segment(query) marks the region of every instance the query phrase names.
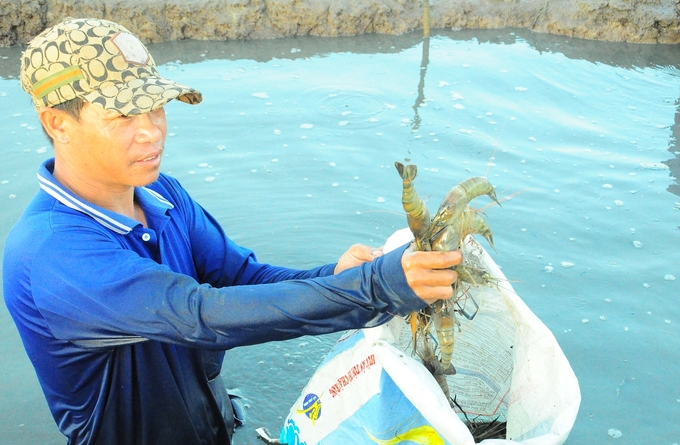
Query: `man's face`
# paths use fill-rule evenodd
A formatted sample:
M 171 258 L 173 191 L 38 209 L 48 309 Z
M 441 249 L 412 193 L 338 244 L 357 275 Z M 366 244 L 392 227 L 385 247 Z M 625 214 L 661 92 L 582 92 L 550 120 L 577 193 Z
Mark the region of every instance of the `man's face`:
M 106 191 L 115 191 L 128 189 L 132 186 L 144 186 L 156 180 L 159 174 L 167 127 L 164 109 L 160 108 L 145 114 L 126 117 L 112 111 L 108 111 L 89 103 L 85 103 L 78 121 L 73 120 L 69 126 L 69 144 L 63 157 L 79 174 L 87 177 L 93 187 L 100 188 Z

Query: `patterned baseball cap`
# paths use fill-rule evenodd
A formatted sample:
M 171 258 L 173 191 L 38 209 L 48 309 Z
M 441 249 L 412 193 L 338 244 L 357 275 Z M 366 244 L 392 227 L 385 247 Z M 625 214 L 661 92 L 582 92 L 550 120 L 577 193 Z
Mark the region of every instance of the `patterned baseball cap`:
M 31 95 L 36 109 L 46 106 L 51 107 L 78 97 L 88 102 L 127 116 L 141 114 L 160 108 L 173 99 L 192 104 L 201 103 L 202 94 L 196 90 L 164 78 L 158 72 L 153 58 L 139 39 L 122 26 L 109 21 L 89 18 L 81 19 L 68 18 L 62 22 L 44 31 L 32 40 L 22 55 L 21 76 L 22 88 Z

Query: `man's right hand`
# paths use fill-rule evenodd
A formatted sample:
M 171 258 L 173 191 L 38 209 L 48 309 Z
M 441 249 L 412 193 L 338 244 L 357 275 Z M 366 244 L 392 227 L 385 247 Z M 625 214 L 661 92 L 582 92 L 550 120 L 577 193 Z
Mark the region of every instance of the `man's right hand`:
M 446 252 L 432 251 L 427 252 L 421 251 L 414 251 L 413 245 L 404 251 L 401 262 L 407 282 L 416 295 L 429 304 L 431 304 L 437 300 L 450 298 L 453 294 L 452 284 L 458 279 L 458 273 L 450 268 L 461 263 L 463 255 L 458 250 Z

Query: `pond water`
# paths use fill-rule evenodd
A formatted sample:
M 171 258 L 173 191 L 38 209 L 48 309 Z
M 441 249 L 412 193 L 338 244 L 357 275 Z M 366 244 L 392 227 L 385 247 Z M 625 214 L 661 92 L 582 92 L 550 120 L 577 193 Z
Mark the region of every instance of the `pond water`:
M 380 246 L 390 234 L 406 225 L 400 201 L 401 183 L 393 162 L 409 160 L 420 168 L 416 186 L 433 213 L 450 187 L 469 176 L 485 175 L 496 186 L 503 205 L 486 208 L 486 220 L 494 232 L 495 250 L 489 252 L 527 304 L 554 333 L 579 379 L 583 398 L 579 416 L 566 444 L 680 444 L 680 254 L 680 196 L 677 136 L 680 132 L 678 46 L 635 45 L 585 41 L 518 30 L 439 31 L 426 43 L 420 34 L 342 38 L 305 38 L 244 42 L 180 42 L 149 45 L 163 74 L 201 90 L 205 101 L 196 108 L 175 102 L 167 106 L 168 134 L 164 171 L 173 174 L 224 226 L 232 239 L 255 250 L 262 261 L 302 268 L 334 261 L 353 242 Z M 226 357 L 236 371 L 228 381 L 237 388 L 248 398 L 248 424 L 236 434 L 236 444 L 259 444 L 253 429 L 264 425 L 275 435 L 306 381 L 339 335 L 330 335 L 232 350 Z M 19 48 L 0 49 L 0 130 L 4 159 L 0 166 L 0 248 L 8 232 L 38 188 L 35 173 L 40 161 L 52 155 L 30 102 L 17 81 Z M 64 440 L 53 423 L 33 371 L 3 302 L 0 307 L 0 444 L 63 444 Z

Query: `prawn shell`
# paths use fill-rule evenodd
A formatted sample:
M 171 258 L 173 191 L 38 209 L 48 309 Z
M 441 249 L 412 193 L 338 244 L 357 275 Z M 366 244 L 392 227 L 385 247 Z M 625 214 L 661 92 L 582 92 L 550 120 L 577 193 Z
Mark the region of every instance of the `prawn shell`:
M 429 230 L 430 224 L 430 216 L 429 211 L 423 200 L 418 195 L 413 184 L 413 181 L 417 175 L 417 166 L 412 164 L 405 165 L 397 161 L 395 166 L 403 182 L 402 201 L 402 205 L 407 215 L 407 221 L 409 228 L 417 240 L 422 239 L 424 234 Z
M 435 309 L 433 317 L 437 339 L 439 346 L 441 367 L 443 372 L 449 371 L 453 354 L 455 339 L 454 327 L 455 328 L 454 312 L 451 306 L 442 300 L 440 300 L 436 303 L 438 307 Z
M 494 248 L 492 232 L 480 214 L 466 207 L 459 218 L 447 225 L 431 239 L 432 250 L 439 251 L 448 251 L 460 248 L 462 242 L 469 234 L 479 234 L 483 236 L 492 247 Z
M 431 240 L 431 246 L 433 251 L 448 251 L 455 250 L 459 247 L 461 236 L 460 228 L 455 224 L 446 225 L 443 230 L 438 233 L 435 238 Z
M 437 212 L 432 220 L 430 230 L 427 235 L 432 236 L 432 232 L 437 229 L 452 223 L 460 216 L 467 207 L 470 201 L 475 198 L 482 195 L 487 195 L 495 202 L 500 205 L 495 193 L 495 189 L 487 179 L 483 177 L 472 177 L 454 186 L 443 200 Z

